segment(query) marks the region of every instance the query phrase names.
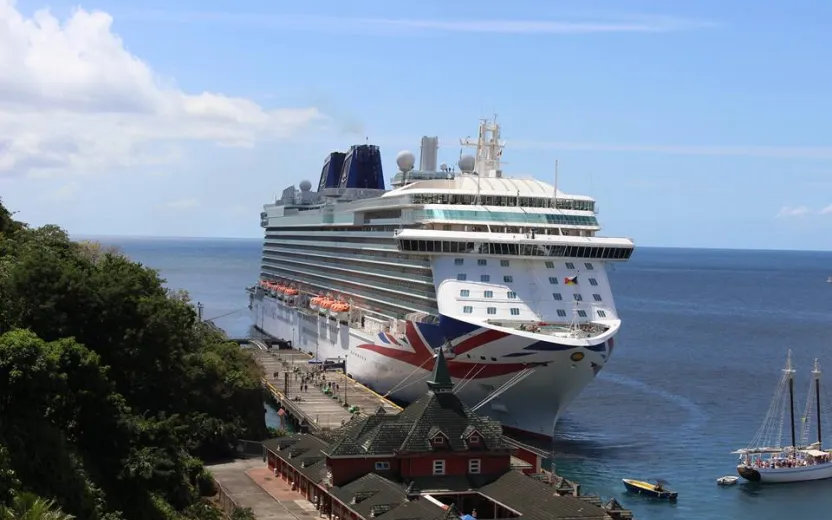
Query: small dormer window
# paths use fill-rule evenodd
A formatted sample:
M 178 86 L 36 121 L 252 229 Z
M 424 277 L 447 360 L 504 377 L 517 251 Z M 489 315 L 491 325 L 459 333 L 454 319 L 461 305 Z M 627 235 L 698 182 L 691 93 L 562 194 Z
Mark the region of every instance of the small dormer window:
M 481 440 L 480 436 L 476 434 L 472 434 L 468 439 L 469 444 L 474 445 L 479 445 L 479 444 Z
M 444 433 L 437 428 L 435 428 L 431 433 L 430 431 L 428 436 L 430 440 L 431 446 L 434 448 L 445 448 L 448 444 L 448 439 Z

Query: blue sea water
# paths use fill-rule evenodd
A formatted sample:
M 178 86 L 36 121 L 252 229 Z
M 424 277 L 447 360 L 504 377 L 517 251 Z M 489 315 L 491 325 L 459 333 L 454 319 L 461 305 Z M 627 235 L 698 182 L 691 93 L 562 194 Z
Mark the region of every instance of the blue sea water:
M 792 349 L 798 373 L 797 410 L 801 411 L 813 357 L 832 367 L 829 336 L 832 325 L 832 284 L 825 283 L 832 270 L 832 253 L 639 248 L 628 263 L 617 265 L 610 275 L 618 308 L 624 321 L 611 361 L 569 410 L 559 426 L 555 445 L 557 472 L 581 483 L 585 492 L 616 498 L 642 520 L 707 519 L 778 519 L 825 520 L 832 515 L 832 481 L 773 486 L 745 484 L 727 488 L 716 487 L 715 478 L 734 473 L 736 457 L 729 452 L 746 445 L 756 433 L 769 406 L 788 349 Z M 187 289 L 194 300 L 205 304 L 204 315 L 235 336 L 247 334 L 251 323 L 246 313 L 247 299 L 244 287 L 257 279 L 261 245 L 258 240 L 158 239 L 106 238 L 100 241 L 118 246 L 133 259 L 159 270 L 171 287 Z M 620 478 L 663 478 L 681 494 L 675 505 L 626 494 Z

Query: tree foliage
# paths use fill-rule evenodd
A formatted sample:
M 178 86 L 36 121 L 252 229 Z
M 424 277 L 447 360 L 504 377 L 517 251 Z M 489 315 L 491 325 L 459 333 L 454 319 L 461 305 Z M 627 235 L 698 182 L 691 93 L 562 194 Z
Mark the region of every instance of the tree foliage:
M 83 518 L 91 520 L 213 518 L 206 498 L 216 490 L 201 461 L 232 456 L 237 438 L 263 438 L 266 433 L 259 383 L 260 371 L 250 356 L 199 321 L 185 294 L 167 290 L 157 272 L 132 261 L 117 251 L 91 243 L 75 243 L 57 226 L 33 228 L 13 220 L 13 214 L 0 204 L 0 416 L 0 518 Z

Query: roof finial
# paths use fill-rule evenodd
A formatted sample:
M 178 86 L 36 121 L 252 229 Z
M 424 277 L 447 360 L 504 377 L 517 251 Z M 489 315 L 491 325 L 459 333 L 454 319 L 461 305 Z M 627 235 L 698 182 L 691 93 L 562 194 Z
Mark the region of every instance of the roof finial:
M 454 385 L 449 373 L 443 349 L 439 347 L 431 380 L 427 382 L 429 389 L 435 393 L 451 393 Z

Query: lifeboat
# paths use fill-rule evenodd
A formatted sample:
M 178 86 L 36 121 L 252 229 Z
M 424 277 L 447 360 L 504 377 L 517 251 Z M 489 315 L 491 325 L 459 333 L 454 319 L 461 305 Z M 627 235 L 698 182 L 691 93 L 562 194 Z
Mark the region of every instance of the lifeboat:
M 333 300 L 328 298 L 324 298 L 319 305 L 321 309 L 328 309 L 336 302 Z
M 350 306 L 346 302 L 339 301 L 330 306 L 330 316 L 334 318 L 343 323 L 346 323 Z
M 285 289 L 285 294 L 289 296 L 295 296 L 299 294 L 299 291 L 296 289 L 290 287 Z

